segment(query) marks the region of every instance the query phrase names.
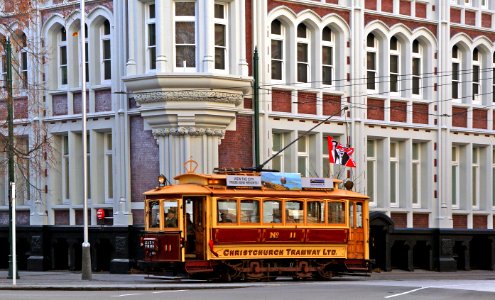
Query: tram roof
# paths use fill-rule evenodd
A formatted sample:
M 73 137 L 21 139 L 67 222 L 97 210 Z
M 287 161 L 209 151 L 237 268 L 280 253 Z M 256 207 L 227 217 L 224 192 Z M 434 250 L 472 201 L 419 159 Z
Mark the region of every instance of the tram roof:
M 174 179 L 179 181 L 179 184 L 164 186 L 155 188 L 144 193 L 147 196 L 172 195 L 210 195 L 221 196 L 244 197 L 267 197 L 290 198 L 312 197 L 353 198 L 368 199 L 368 196 L 352 191 L 339 189 L 327 190 L 276 190 L 263 187 L 260 189 L 240 188 L 228 187 L 224 185 L 211 185 L 210 180 L 225 180 L 227 175 L 221 174 L 205 174 L 187 173 L 176 176 Z M 334 179 L 335 182 L 341 182 L 341 180 Z

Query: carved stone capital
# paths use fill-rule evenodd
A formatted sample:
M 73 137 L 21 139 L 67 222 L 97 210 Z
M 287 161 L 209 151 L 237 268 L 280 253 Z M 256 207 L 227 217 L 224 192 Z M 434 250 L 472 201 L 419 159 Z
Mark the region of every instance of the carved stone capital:
M 223 138 L 225 134 L 225 130 L 219 129 L 206 128 L 186 127 L 178 127 L 176 128 L 168 128 L 152 129 L 152 133 L 155 139 L 162 136 L 182 136 L 186 135 L 193 136 L 200 136 L 204 135 L 209 136 L 215 136 Z
M 238 105 L 242 103 L 243 96 L 241 92 L 228 92 L 209 90 L 174 90 L 170 91 L 158 91 L 137 93 L 134 97 L 138 105 L 143 105 L 143 104 L 164 102 L 173 101 L 186 101 L 209 102 L 214 102 Z

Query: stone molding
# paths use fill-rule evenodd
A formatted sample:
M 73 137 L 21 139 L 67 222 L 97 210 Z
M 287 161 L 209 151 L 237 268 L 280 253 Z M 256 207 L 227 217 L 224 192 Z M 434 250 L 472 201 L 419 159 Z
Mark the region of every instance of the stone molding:
M 133 97 L 139 105 L 153 103 L 172 101 L 182 101 L 213 102 L 239 105 L 242 103 L 243 97 L 242 93 L 205 90 L 175 90 L 171 91 L 159 91 L 136 93 Z
M 155 139 L 162 136 L 183 136 L 187 135 L 192 136 L 200 136 L 204 135 L 209 136 L 214 136 L 218 137 L 223 138 L 225 134 L 225 130 L 219 129 L 206 128 L 186 127 L 179 127 L 175 128 L 170 128 L 152 129 L 152 133 Z

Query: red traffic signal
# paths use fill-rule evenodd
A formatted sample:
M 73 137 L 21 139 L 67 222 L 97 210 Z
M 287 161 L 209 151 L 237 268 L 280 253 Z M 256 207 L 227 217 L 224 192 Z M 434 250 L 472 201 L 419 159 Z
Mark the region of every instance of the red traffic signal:
M 96 213 L 98 221 L 99 220 L 103 220 L 105 217 L 105 210 L 101 208 L 99 209 L 98 209 Z

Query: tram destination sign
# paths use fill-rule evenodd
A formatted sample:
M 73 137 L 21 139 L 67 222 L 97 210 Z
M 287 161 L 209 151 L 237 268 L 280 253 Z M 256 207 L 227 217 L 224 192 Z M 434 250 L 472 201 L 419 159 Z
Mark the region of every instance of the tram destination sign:
M 228 175 L 226 176 L 227 186 L 242 187 L 261 187 L 261 176 L 254 176 L 234 175 Z

